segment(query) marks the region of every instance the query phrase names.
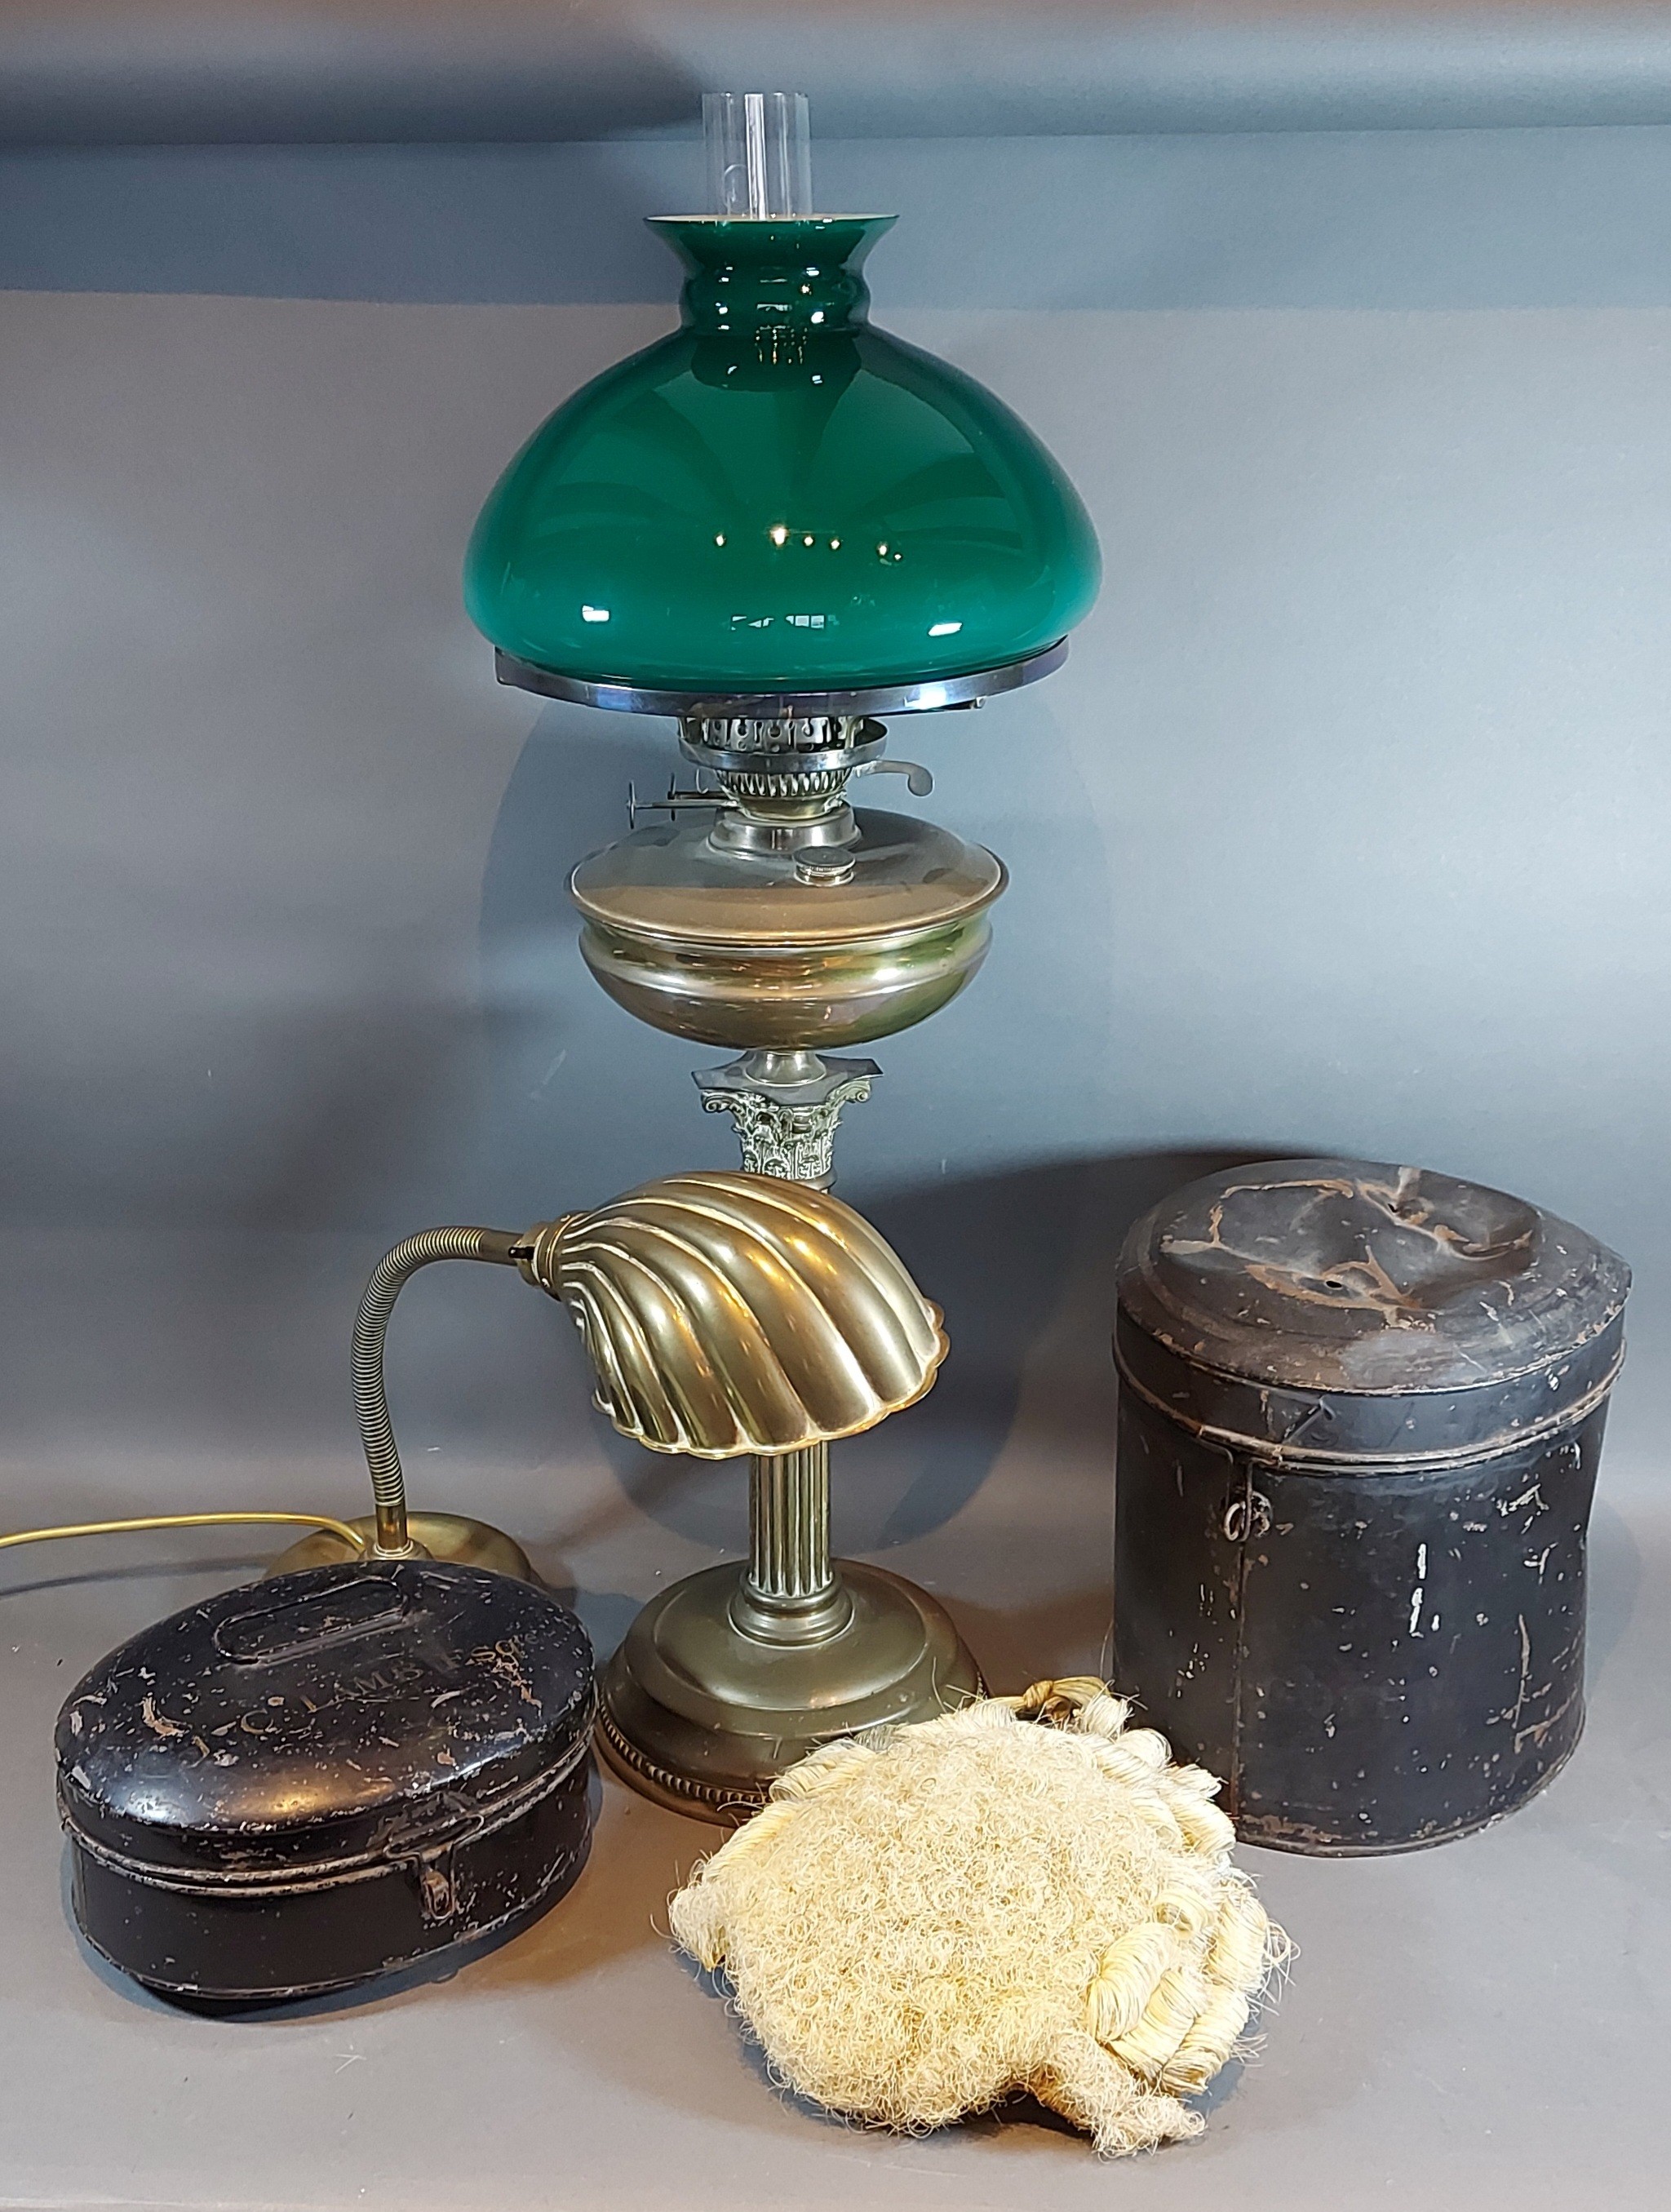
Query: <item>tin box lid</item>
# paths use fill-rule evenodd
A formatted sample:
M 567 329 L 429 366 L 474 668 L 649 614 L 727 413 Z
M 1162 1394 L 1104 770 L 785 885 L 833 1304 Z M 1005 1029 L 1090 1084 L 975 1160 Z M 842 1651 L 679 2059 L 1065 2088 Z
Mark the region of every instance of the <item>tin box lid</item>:
M 857 840 L 832 852 L 854 865 L 845 882 L 809 883 L 799 879 L 791 855 L 740 854 L 712 846 L 706 821 L 678 822 L 647 827 L 585 859 L 572 873 L 571 895 L 588 921 L 669 942 L 744 947 L 822 947 L 952 925 L 978 913 L 999 896 L 1007 882 L 1003 865 L 990 852 L 931 822 L 875 809 L 856 809 Z
M 96 1665 L 64 1703 L 56 1731 L 61 1805 L 71 1831 L 143 1866 L 249 1875 L 349 1871 L 356 1858 L 402 1856 L 471 1829 L 545 1787 L 585 1757 L 593 1708 L 593 1658 L 579 1620 L 545 1590 L 474 1567 L 405 1560 L 353 1563 L 287 1574 L 221 1594 L 146 1629 Z
M 1132 1228 L 1119 1264 L 1120 1355 L 1128 1381 L 1189 1425 L 1277 1443 L 1304 1433 L 1305 1457 L 1345 1443 L 1414 1456 L 1525 1435 L 1604 1390 L 1617 1361 L 1618 1327 L 1631 1279 L 1619 1256 L 1574 1225 L 1504 1192 L 1408 1166 L 1328 1158 L 1266 1162 L 1209 1176 L 1170 1195 Z

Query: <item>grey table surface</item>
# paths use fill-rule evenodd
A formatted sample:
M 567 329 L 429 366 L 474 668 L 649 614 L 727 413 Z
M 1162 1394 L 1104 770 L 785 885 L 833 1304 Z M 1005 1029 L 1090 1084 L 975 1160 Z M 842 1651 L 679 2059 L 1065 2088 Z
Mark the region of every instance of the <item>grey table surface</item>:
M 1644 2206 L 1664 2203 L 1657 2105 L 1671 2008 L 1666 1689 L 1671 1673 L 1671 1516 L 1654 1498 L 1651 1424 L 1646 1407 L 1611 1452 L 1595 1527 L 1589 1727 L 1576 1757 L 1540 1799 L 1484 1833 L 1426 1853 L 1346 1863 L 1243 1852 L 1300 1953 L 1255 2057 L 1220 2077 L 1198 2142 L 1106 2167 L 1067 2130 L 1026 2109 L 912 2141 L 838 2125 L 774 2087 L 721 2001 L 669 1946 L 665 1900 L 714 1833 L 608 1785 L 592 1863 L 568 1900 L 530 1931 L 445 1977 L 265 2016 L 216 2020 L 174 2008 L 122 1982 L 81 1947 L 66 1912 L 64 1852 L 52 1808 L 51 1723 L 66 1689 L 106 1647 L 163 1612 L 252 1571 L 228 1534 L 170 1540 L 145 1563 L 104 1545 L 9 1555 L 0 1600 L 0 2202 L 10 2207 L 480 2208 L 480 2212 L 806 2205 L 1270 2207 Z M 605 1570 L 580 1559 L 583 1587 L 641 1578 L 619 1552 Z M 547 1551 L 541 1563 L 560 1582 L 576 1569 Z

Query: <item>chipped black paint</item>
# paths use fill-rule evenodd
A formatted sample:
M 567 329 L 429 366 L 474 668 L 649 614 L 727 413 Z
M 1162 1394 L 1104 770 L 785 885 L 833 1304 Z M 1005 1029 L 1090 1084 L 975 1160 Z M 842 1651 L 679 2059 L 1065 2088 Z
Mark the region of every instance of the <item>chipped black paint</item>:
M 1116 1352 L 1121 1368 L 1115 1654 L 1118 1680 L 1181 1752 L 1225 1777 L 1225 1805 L 1247 1840 L 1328 1855 L 1419 1848 L 1477 1827 L 1524 1802 L 1571 1754 L 1583 1727 L 1585 1541 L 1609 1389 L 1622 1355 L 1625 1264 L 1583 1232 L 1505 1195 L 1411 1170 L 1316 1160 L 1243 1169 L 1178 1192 L 1133 1229 L 1121 1258 Z
M 73 1846 L 75 1914 L 89 1942 L 125 1972 L 167 1991 L 229 2000 L 275 1999 L 343 1986 L 537 1914 L 563 1895 L 583 1866 L 591 1833 L 587 1789 L 593 1693 L 592 1652 L 578 1621 L 547 1592 L 480 1570 L 424 1561 L 383 1561 L 311 1570 L 223 1594 L 146 1630 L 94 1668 L 65 1703 L 58 1726 L 60 1811 Z

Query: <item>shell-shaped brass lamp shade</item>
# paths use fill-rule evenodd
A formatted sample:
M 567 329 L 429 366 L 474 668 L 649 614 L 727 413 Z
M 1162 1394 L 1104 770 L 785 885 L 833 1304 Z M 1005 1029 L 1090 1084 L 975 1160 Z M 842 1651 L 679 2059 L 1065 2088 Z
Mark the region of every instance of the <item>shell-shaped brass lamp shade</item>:
M 856 1212 L 830 1195 L 784 1180 L 741 1174 L 695 1172 L 649 1182 L 593 1211 L 542 1225 L 519 1263 L 527 1279 L 564 1303 L 578 1322 L 594 1373 L 597 1403 L 619 1430 L 653 1449 L 706 1458 L 782 1454 L 865 1431 L 927 1393 L 947 1348 L 938 1310 L 923 1297 L 894 1251 Z

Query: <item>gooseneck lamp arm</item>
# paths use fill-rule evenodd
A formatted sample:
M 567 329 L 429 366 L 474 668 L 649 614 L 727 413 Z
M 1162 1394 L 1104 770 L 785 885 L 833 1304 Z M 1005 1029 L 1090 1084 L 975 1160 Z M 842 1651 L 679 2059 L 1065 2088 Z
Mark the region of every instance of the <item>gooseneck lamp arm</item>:
M 366 1289 L 354 1331 L 352 1355 L 353 1393 L 363 1447 L 371 1478 L 375 1507 L 374 1557 L 408 1557 L 416 1551 L 408 1526 L 404 1476 L 387 1407 L 383 1370 L 385 1332 L 396 1300 L 405 1282 L 421 1267 L 440 1260 L 471 1260 L 513 1266 L 531 1249 L 522 1234 L 476 1226 L 443 1226 L 425 1231 L 397 1244 L 378 1264 Z
M 355 1559 L 443 1556 L 413 1537 L 382 1372 L 386 1330 L 400 1289 L 418 1268 L 446 1258 L 515 1266 L 528 1283 L 563 1304 L 579 1326 L 593 1375 L 595 1401 L 617 1429 L 653 1449 L 714 1459 L 751 1455 L 763 1469 L 818 1468 L 829 1438 L 860 1432 L 917 1399 L 929 1388 L 946 1347 L 938 1316 L 892 1252 L 861 1218 L 828 1195 L 772 1178 L 700 1172 L 649 1183 L 587 1213 L 564 1215 L 520 1232 L 476 1226 L 433 1227 L 398 1243 L 376 1265 L 362 1302 L 352 1343 L 352 1389 L 376 1505 L 371 1535 L 331 1516 L 263 1511 L 155 1516 L 0 1535 L 0 1548 L 45 1538 L 223 1522 L 288 1522 L 331 1533 Z M 827 1559 L 817 1544 L 769 1542 L 757 1531 L 755 1598 L 796 1606 L 820 1596 L 829 1582 Z M 311 1544 L 284 1556 L 295 1565 L 325 1563 Z M 460 1528 L 456 1516 L 427 1516 Z

